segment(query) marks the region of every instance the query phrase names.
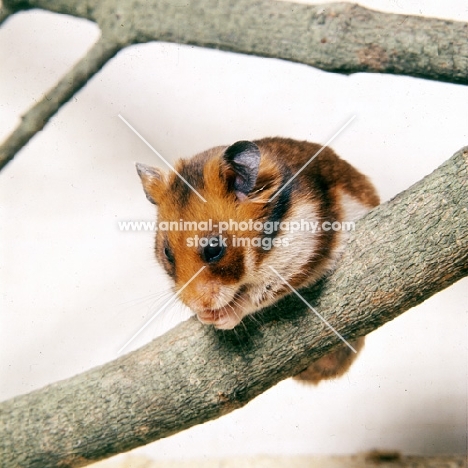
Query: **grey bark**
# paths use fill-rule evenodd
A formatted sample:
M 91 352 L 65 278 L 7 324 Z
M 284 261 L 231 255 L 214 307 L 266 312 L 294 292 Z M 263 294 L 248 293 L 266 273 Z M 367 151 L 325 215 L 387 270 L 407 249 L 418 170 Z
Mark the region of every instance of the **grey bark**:
M 190 319 L 163 336 L 141 348 L 105 365 L 23 396 L 0 403 L 0 450 L 3 467 L 77 467 L 148 443 L 233 411 L 285 378 L 297 373 L 338 344 L 339 340 L 297 297 L 288 297 L 232 331 L 222 332 Z M 336 271 L 331 277 L 302 294 L 342 336 L 349 340 L 368 333 L 468 274 L 468 147 L 464 147 L 434 172 L 389 202 L 379 206 L 359 221 Z
M 0 148 L 0 169 L 4 167 L 13 157 L 84 84 L 95 73 L 122 48 L 132 44 L 154 41 L 174 42 L 281 59 L 307 64 L 327 71 L 347 74 L 359 72 L 391 73 L 462 84 L 468 84 L 468 23 L 383 13 L 346 3 L 307 5 L 267 0 L 191 0 L 183 3 L 166 0 L 127 0 L 123 1 L 113 0 L 5 0 L 0 15 L 0 22 L 16 11 L 32 8 L 38 8 L 88 19 L 97 23 L 103 33 L 100 41 L 80 63 L 64 77 L 54 89 L 25 115 L 21 124 L 8 138 Z M 92 66 L 83 74 L 83 66 L 88 61 Z

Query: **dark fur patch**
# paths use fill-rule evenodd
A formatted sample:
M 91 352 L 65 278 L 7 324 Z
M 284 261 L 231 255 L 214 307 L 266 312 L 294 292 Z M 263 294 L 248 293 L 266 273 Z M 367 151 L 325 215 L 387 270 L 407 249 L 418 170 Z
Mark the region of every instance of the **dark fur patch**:
M 188 203 L 191 195 L 195 195 L 190 187 L 184 182 L 187 181 L 195 190 L 199 191 L 204 188 L 203 170 L 208 157 L 204 152 L 190 159 L 181 161 L 176 168 L 177 172 L 182 176 L 185 181 L 180 178 L 177 174 L 173 174 L 171 182 L 170 181 L 169 191 L 175 199 L 184 205 Z
M 238 282 L 243 276 L 245 271 L 243 250 L 238 247 L 236 248 L 228 247 L 225 257 L 219 262 L 208 266 L 210 272 L 217 278 L 221 278 L 227 283 Z
M 173 262 L 170 262 L 165 253 L 165 249 L 169 249 L 172 255 L 174 255 L 171 247 L 169 244 L 168 239 L 161 235 L 157 235 L 155 241 L 155 250 L 156 256 L 159 262 L 164 268 L 170 277 L 175 281 L 177 280 L 176 275 L 176 266 L 175 257 Z
M 268 222 L 280 222 L 284 219 L 288 212 L 291 206 L 291 197 L 293 190 L 295 182 L 293 181 L 288 184 L 272 202 L 274 205 L 272 210 L 270 214 L 267 219 Z M 290 174 L 288 172 L 284 178 L 283 176 L 281 187 L 288 182 L 290 178 Z M 275 229 L 271 235 L 263 234 L 268 237 L 274 237 L 277 235 L 277 231 Z
M 274 206 L 270 207 L 270 212 L 265 221 L 273 224 L 284 220 L 291 206 L 291 198 L 294 186 L 294 180 L 291 183 L 287 185 L 271 203 Z M 273 249 L 265 249 L 259 246 L 254 249 L 260 257 L 270 254 Z M 263 232 L 261 236 L 263 238 L 273 239 L 278 235 L 279 229 L 273 229 L 271 233 Z M 282 178 L 280 188 L 282 188 L 290 179 L 290 173 L 286 170 L 286 175 Z

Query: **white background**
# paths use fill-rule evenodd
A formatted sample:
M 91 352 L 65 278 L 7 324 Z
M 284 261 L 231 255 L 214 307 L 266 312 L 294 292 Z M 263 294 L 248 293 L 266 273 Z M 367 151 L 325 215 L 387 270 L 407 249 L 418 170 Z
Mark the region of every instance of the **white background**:
M 117 351 L 168 298 L 169 284 L 153 257 L 152 233 L 119 232 L 117 220 L 153 220 L 155 208 L 147 202 L 134 168 L 134 161 L 158 165 L 157 157 L 116 117 L 120 112 L 171 162 L 218 144 L 277 135 L 325 143 L 353 114 L 357 118 L 331 145 L 342 156 L 371 177 L 385 201 L 422 178 L 468 142 L 467 121 L 468 96 L 466 87 L 403 77 L 359 74 L 347 77 L 288 62 L 176 45 L 154 43 L 131 47 L 120 53 L 48 123 L 0 174 L 0 399 L 7 399 L 114 359 Z M 466 453 L 468 416 L 467 411 L 467 340 L 468 282 L 467 278 L 369 335 L 365 349 L 353 368 L 343 379 L 308 388 L 288 379 L 231 415 L 139 449 L 155 458 L 205 457 L 256 454 L 341 454 L 383 447 L 415 454 Z M 19 123 L 19 116 L 38 100 L 99 37 L 95 24 L 69 17 L 33 11 L 16 15 L 0 29 L 0 138 L 4 138 Z M 422 14 L 468 21 L 467 2 L 366 1 L 364 5 L 398 13 Z M 188 316 L 180 304 L 158 318 L 128 349 L 135 349 Z

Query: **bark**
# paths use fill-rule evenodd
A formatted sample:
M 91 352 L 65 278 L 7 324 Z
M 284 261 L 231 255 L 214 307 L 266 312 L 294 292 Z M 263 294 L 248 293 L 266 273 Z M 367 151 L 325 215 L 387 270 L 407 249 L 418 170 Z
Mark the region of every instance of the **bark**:
M 0 450 L 3 467 L 77 467 L 148 443 L 233 411 L 285 378 L 297 373 L 338 344 L 340 340 L 295 297 L 288 297 L 231 331 L 221 332 L 190 319 L 163 336 L 141 348 L 105 365 L 23 396 L 0 403 Z M 343 337 L 349 340 L 368 333 L 468 274 L 468 148 L 466 146 L 430 175 L 390 201 L 378 207 L 357 223 L 347 249 L 335 273 L 330 277 L 304 293 L 305 297 Z
M 102 31 L 101 45 L 107 44 L 98 56 L 98 43 L 80 63 L 93 63 L 85 75 L 79 65 L 67 74 L 54 89 L 46 94 L 54 99 L 44 99 L 26 114 L 21 124 L 0 148 L 0 169 L 5 166 L 33 135 L 39 131 L 63 104 L 69 100 L 101 67 L 121 49 L 132 44 L 154 41 L 161 41 L 188 44 L 267 57 L 273 57 L 306 64 L 328 71 L 349 74 L 359 72 L 371 72 L 397 74 L 462 84 L 468 84 L 468 23 L 377 12 L 355 5 L 343 3 L 319 5 L 307 5 L 267 0 L 193 0 L 182 3 L 170 1 L 148 0 L 143 3 L 138 0 L 119 1 L 115 0 L 4 0 L 5 5 L 0 12 L 0 23 L 11 13 L 25 9 L 38 8 L 88 19 L 97 23 Z

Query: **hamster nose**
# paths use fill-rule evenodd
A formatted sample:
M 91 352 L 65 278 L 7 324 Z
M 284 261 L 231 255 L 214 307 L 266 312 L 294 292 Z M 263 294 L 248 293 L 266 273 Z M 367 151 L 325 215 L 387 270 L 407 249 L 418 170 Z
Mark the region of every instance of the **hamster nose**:
M 215 305 L 219 297 L 220 291 L 220 285 L 215 282 L 210 281 L 206 282 L 201 282 L 194 284 L 192 289 L 189 293 L 187 304 L 192 310 L 208 309 L 215 308 Z

